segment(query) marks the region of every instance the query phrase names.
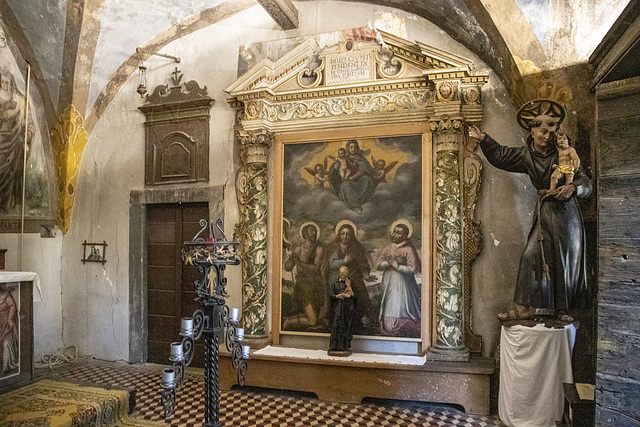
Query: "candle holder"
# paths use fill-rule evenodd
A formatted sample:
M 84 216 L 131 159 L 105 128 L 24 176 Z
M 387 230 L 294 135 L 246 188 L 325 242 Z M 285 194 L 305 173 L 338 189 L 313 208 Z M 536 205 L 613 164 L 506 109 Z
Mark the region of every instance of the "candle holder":
M 219 379 L 219 350 L 220 340 L 224 341 L 226 348 L 230 353 L 232 366 L 236 369 L 238 385 L 243 385 L 247 369 L 250 348 L 242 345 L 244 338 L 244 329 L 239 328 L 239 311 L 236 307 L 230 310 L 226 303 L 227 294 L 226 289 L 227 279 L 223 276 L 227 265 L 238 265 L 240 261 L 237 255 L 238 242 L 226 240 L 221 219 L 215 223 L 222 237 L 216 239 L 211 226 L 208 240 L 199 236 L 209 227 L 207 221 L 203 219 L 199 222 L 202 228 L 190 242 L 185 242 L 182 252 L 182 259 L 185 264 L 198 266 L 203 278 L 195 281 L 197 299 L 201 305 L 192 315 L 181 319 L 181 331 L 182 341 L 171 343 L 171 354 L 169 360 L 174 363 L 169 370 L 173 371 L 172 387 L 164 387 L 169 382 L 163 381 L 162 403 L 165 409 L 165 418 L 170 417 L 175 412 L 176 389 L 183 385 L 185 367 L 191 365 L 196 341 L 204 335 L 205 352 L 204 359 L 204 386 L 205 410 L 203 426 L 221 427 L 223 423 L 219 422 L 220 402 Z
M 163 371 L 163 383 L 162 381 L 163 390 L 161 396 L 161 405 L 163 406 L 164 414 L 165 419 L 170 416 L 175 412 L 176 398 L 176 391 L 175 370 L 172 368 L 165 368 Z

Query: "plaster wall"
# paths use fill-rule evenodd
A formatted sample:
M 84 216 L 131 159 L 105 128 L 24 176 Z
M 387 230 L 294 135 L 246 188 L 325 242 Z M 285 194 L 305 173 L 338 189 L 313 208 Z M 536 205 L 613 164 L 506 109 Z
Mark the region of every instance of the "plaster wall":
M 131 190 L 144 189 L 144 115 L 136 109 L 142 102 L 135 92 L 137 83 L 135 74 L 122 88 L 92 131 L 82 159 L 71 226 L 62 243 L 62 306 L 65 345 L 77 345 L 81 353 L 105 359 L 128 359 L 129 297 L 129 199 Z M 335 2 L 299 2 L 300 28 L 286 32 L 280 31 L 262 8 L 256 7 L 175 41 L 161 51 L 183 58 L 178 68 L 185 73 L 184 80 L 194 80 L 207 87 L 209 96 L 216 100 L 211 110 L 210 186 L 224 186 L 225 233 L 231 237 L 238 218 L 234 179 L 239 163 L 233 136 L 234 112 L 227 104 L 224 89 L 237 78 L 238 47 L 253 43 L 365 26 L 374 21 L 379 13 L 393 10 L 369 5 Z M 511 300 L 519 256 L 528 228 L 533 207 L 530 183 L 516 176 L 496 171 L 486 164 L 477 217 L 482 223 L 484 237 L 483 252 L 474 266 L 474 329 L 485 337 L 484 354 L 489 355 L 497 342 L 500 331 L 494 315 Z M 483 90 L 483 101 L 486 108 L 483 129 L 504 143 L 513 145 L 520 143 L 523 134 L 515 122 L 515 110 L 510 106 L 503 86 L 492 77 Z M 431 23 L 407 13 L 395 11 L 405 22 L 408 38 L 469 58 L 481 69 L 487 68 L 478 58 Z M 155 57 L 147 61 L 149 89 L 168 82 L 169 74 L 176 64 L 168 60 Z M 106 264 L 80 262 L 83 240 L 108 242 Z M 241 301 L 240 288 L 241 268 L 228 268 L 230 306 L 239 306 Z
M 532 60 L 538 68 L 547 70 L 569 66 L 587 61 L 590 55 L 602 39 L 629 1 L 625 0 L 513 0 L 523 13 L 546 53 L 546 58 L 526 55 L 523 50 L 519 52 L 512 52 L 523 59 Z M 516 26 L 502 29 L 507 38 L 518 37 L 519 32 Z M 498 2 L 491 13 L 500 14 L 502 5 Z M 483 0 L 489 4 L 492 0 Z M 510 44 L 512 51 L 514 46 Z
M 136 47 L 144 46 L 159 33 L 183 21 L 188 17 L 222 2 L 222 0 L 192 0 L 185 4 L 181 4 L 179 8 L 167 8 L 165 0 L 147 0 L 138 4 L 125 0 L 106 0 L 102 11 L 101 22 L 101 29 L 97 44 L 87 105 L 91 106 L 116 69 L 136 51 Z M 130 30 L 135 27 L 135 31 Z
M 478 150 L 483 163 L 482 182 L 475 216 L 477 221 L 481 222 L 480 229 L 482 237 L 480 253 L 472 265 L 473 277 L 472 302 L 472 330 L 483 337 L 483 356 L 493 356 L 500 339 L 500 324 L 497 317 L 513 300 L 519 261 L 532 222 L 536 200 L 536 191 L 527 175 L 510 173 L 493 167 Z M 483 103 L 485 107 L 485 114 L 481 129 L 501 144 L 511 146 L 520 146 L 525 144 L 527 133 L 516 124 L 516 111 L 508 101 L 502 86 L 492 73 L 483 91 Z

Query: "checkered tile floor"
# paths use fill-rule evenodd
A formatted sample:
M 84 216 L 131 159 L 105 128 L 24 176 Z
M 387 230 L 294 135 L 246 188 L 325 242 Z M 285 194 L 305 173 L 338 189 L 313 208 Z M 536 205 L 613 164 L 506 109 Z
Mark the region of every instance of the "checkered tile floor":
M 242 388 L 221 393 L 220 420 L 224 426 L 271 426 L 286 427 L 309 426 L 372 426 L 503 426 L 497 417 L 471 416 L 451 408 L 430 406 L 426 404 L 396 402 L 392 405 L 370 404 L 334 404 L 295 394 L 269 390 Z M 136 406 L 130 417 L 137 420 L 156 421 L 161 425 L 182 426 L 201 426 L 203 421 L 204 381 L 197 369 L 187 371 L 185 383 L 177 395 L 177 405 L 175 414 L 165 421 L 160 401 L 162 366 L 149 364 L 129 365 L 124 363 L 85 360 L 55 368 L 51 372 L 41 368 L 36 372 L 37 376 L 50 375 L 93 384 L 136 389 Z

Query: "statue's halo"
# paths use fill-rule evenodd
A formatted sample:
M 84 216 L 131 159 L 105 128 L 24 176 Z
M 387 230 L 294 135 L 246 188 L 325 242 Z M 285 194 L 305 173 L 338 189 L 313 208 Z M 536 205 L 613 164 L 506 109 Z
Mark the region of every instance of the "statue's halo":
M 530 125 L 532 120 L 539 116 L 544 115 L 549 116 L 558 121 L 557 122 L 558 127 L 565 118 L 566 114 L 564 107 L 555 101 L 548 99 L 534 99 L 524 104 L 519 110 L 517 114 L 517 120 L 519 125 L 523 128 L 527 130 L 531 129 Z

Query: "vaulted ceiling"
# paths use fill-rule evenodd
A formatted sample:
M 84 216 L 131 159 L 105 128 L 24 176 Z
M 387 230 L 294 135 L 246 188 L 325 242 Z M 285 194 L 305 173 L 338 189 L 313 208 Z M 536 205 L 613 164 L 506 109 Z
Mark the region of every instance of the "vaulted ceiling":
M 289 0 L 196 0 L 183 1 L 157 0 L 52 0 L 44 1 L 0 0 L 0 15 L 12 49 L 17 58 L 21 57 L 30 64 L 34 79 L 49 125 L 53 124 L 62 110 L 71 103 L 84 114 L 86 127 L 90 130 L 100 117 L 119 88 L 135 71 L 140 62 L 135 47 L 142 47 L 148 52 L 157 52 L 173 41 L 260 4 L 283 30 L 295 28 L 298 22 L 297 4 L 318 0 L 304 0 L 294 3 Z M 535 70 L 558 68 L 586 60 L 629 0 L 350 0 L 356 3 L 364 3 L 392 8 L 427 19 L 481 58 L 505 84 L 514 104 L 519 104 L 518 86 L 523 74 Z

